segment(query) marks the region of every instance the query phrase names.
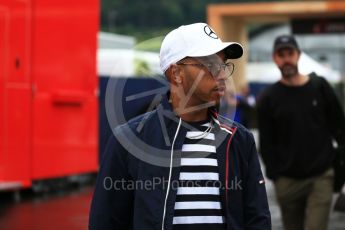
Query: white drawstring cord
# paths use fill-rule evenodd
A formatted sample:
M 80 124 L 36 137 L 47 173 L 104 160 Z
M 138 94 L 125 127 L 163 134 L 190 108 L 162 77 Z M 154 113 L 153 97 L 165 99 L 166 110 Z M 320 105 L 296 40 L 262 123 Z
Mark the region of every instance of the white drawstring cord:
M 172 171 L 173 153 L 175 141 L 176 140 L 181 124 L 182 120 L 180 117 L 179 122 L 179 123 L 173 140 L 172 145 L 171 151 L 170 164 L 169 176 L 167 190 L 164 205 L 163 215 L 162 224 L 162 230 L 164 230 L 164 226 L 166 211 L 166 206 L 169 193 L 170 187 L 171 177 Z

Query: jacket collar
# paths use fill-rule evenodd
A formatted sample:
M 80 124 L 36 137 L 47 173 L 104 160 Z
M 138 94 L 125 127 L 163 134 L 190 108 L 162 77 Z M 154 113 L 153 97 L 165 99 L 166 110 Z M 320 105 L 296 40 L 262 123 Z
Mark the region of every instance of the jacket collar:
M 158 105 L 157 109 L 159 113 L 163 114 L 164 118 L 165 118 L 165 122 L 168 127 L 173 123 L 178 123 L 179 119 L 177 115 L 173 110 L 172 104 L 169 101 L 170 90 L 166 93 L 161 95 L 161 101 L 160 105 Z M 233 134 L 235 127 L 233 126 L 233 122 L 219 115 L 218 111 L 218 107 L 214 106 L 208 109 L 210 116 L 216 125 L 222 130 L 230 134 Z

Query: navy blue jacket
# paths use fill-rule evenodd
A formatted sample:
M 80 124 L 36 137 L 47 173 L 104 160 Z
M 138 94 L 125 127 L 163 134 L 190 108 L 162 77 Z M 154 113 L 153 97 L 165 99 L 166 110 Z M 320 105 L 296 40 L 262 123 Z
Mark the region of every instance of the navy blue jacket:
M 89 229 L 111 230 L 163 230 L 171 230 L 172 226 L 177 188 L 170 185 L 167 197 L 167 192 L 169 177 L 171 175 L 170 183 L 179 179 L 179 161 L 181 157 L 180 153 L 188 127 L 180 124 L 181 120 L 172 113 L 172 109 L 166 98 L 163 98 L 162 103 L 153 111 L 133 119 L 124 125 L 117 127 L 107 146 L 101 165 L 91 206 L 89 225 Z M 224 206 L 227 229 L 271 229 L 271 221 L 264 181 L 260 166 L 253 135 L 242 126 L 213 113 L 215 121 L 215 134 L 221 187 L 220 192 L 222 206 Z M 170 168 L 171 163 L 174 167 Z

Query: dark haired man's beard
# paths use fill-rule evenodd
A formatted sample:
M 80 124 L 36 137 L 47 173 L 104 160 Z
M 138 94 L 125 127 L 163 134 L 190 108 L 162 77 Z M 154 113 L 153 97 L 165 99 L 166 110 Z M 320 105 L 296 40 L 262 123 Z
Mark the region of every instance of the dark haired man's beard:
M 298 69 L 297 65 L 285 64 L 287 65 L 282 66 L 280 69 L 283 77 L 285 78 L 289 78 L 298 74 Z

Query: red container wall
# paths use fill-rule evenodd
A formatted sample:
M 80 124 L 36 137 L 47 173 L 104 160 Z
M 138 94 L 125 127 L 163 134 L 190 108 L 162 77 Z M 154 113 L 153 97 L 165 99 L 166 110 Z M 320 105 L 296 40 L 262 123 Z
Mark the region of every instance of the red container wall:
M 1 5 L 3 6 L 0 6 L 0 36 L 0 50 L 0 181 L 5 179 L 4 178 L 4 172 L 5 162 L 4 158 L 5 150 L 5 116 L 4 112 L 5 112 L 4 104 L 5 96 L 5 74 L 8 70 L 5 70 L 5 52 L 7 52 L 5 49 L 5 42 L 7 43 L 6 38 L 8 33 L 6 28 L 5 27 L 7 23 L 8 18 L 6 15 L 9 11 L 8 7 L 4 6 L 6 5 Z
M 31 9 L 31 1 L 27 0 L 17 1 L 6 0 L 1 2 L 0 7 L 0 109 L 1 107 L 0 117 L 0 189 L 4 185 L 11 183 L 19 183 L 23 185 L 28 185 L 30 180 L 31 144 L 31 121 L 32 117 L 31 96 L 30 55 L 31 19 L 30 15 Z
M 50 0 L 35 0 L 33 8 L 32 50 L 32 72 L 34 88 L 33 105 L 33 144 L 32 167 L 32 179 L 41 179 L 95 171 L 97 167 L 98 135 L 98 109 L 96 92 L 97 92 L 96 58 L 97 38 L 97 33 L 99 29 L 99 0 L 78 0 L 72 1 Z

